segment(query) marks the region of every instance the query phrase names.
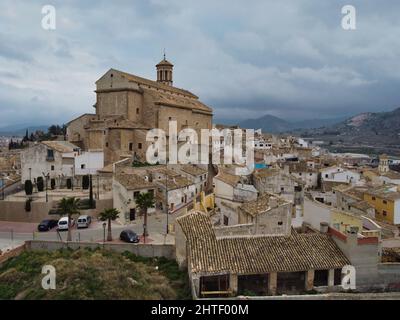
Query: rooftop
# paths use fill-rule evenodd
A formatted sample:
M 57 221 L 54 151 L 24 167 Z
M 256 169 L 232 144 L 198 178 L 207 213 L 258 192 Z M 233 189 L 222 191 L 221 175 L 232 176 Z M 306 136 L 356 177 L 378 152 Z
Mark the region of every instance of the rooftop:
M 274 207 L 287 203 L 287 201 L 282 198 L 276 196 L 271 194 L 265 193 L 259 196 L 256 201 L 247 202 L 240 206 L 241 210 L 251 215 L 251 216 L 255 216 L 259 214 L 267 211 Z
M 45 145 L 49 148 L 61 153 L 70 153 L 76 151 L 77 149 L 81 149 L 79 147 L 67 141 L 42 141 L 41 143 Z
M 120 173 L 116 175 L 114 179 L 120 183 L 122 185 L 128 190 L 137 190 L 150 188 L 155 187 L 153 183 L 148 181 L 139 175 L 133 174 Z
M 188 242 L 189 267 L 193 273 L 213 273 L 230 272 L 240 274 L 256 274 L 274 272 L 291 272 L 304 271 L 312 269 L 321 270 L 341 268 L 350 263 L 329 235 L 316 233 L 299 234 L 292 230 L 291 236 L 264 236 L 217 238 L 212 228 L 210 218 L 204 213 L 193 211 L 176 219 L 182 229 Z
M 364 193 L 384 199 L 389 200 L 395 200 L 400 199 L 400 193 L 398 190 L 396 185 L 390 184 L 385 185 L 374 188 L 369 189 Z

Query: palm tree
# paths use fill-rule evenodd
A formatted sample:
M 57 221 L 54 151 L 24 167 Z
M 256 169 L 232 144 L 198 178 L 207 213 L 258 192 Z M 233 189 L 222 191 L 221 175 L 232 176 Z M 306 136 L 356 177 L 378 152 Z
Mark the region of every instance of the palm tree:
M 60 200 L 58 207 L 59 211 L 61 215 L 67 215 L 68 217 L 68 230 L 67 241 L 72 241 L 71 228 L 71 221 L 72 215 L 77 214 L 79 214 L 79 210 L 78 205 L 80 200 L 79 198 L 71 197 L 65 198 L 65 197 Z
M 108 221 L 108 230 L 107 241 L 112 241 L 111 220 L 116 220 L 119 216 L 120 212 L 116 209 L 115 208 L 111 208 L 109 209 L 105 209 L 100 213 L 99 217 L 101 221 Z
M 137 196 L 135 200 L 136 204 L 141 210 L 141 211 L 144 216 L 143 231 L 143 235 L 144 237 L 148 236 L 147 223 L 147 212 L 148 208 L 153 208 L 155 205 L 154 195 L 151 193 L 145 192 L 147 193 L 141 193 Z

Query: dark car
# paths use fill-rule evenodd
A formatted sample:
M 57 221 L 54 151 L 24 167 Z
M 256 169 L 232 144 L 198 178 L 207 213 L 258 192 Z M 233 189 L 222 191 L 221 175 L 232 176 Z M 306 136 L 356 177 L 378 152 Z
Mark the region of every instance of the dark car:
M 47 220 L 43 220 L 38 226 L 38 231 L 48 231 L 57 226 L 58 220 L 46 219 Z
M 139 236 L 133 231 L 128 229 L 124 230 L 123 230 L 120 235 L 120 240 L 124 241 L 125 242 L 134 243 L 138 243 L 140 240 Z

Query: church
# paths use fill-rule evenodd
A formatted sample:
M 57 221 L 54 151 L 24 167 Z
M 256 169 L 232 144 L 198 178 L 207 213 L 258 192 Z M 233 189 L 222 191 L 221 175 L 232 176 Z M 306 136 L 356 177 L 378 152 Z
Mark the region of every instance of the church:
M 156 66 L 157 81 L 154 81 L 114 69 L 108 70 L 101 78 L 96 81 L 96 94 L 95 113 L 82 115 L 67 124 L 67 135 L 68 141 L 80 147 L 84 150 L 103 150 L 105 166 L 125 158 L 130 158 L 145 162 L 146 149 L 150 143 L 146 141 L 146 133 L 153 128 L 158 128 L 168 132 L 169 121 L 176 121 L 178 131 L 187 128 L 195 129 L 200 135 L 200 129 L 212 129 L 212 109 L 201 102 L 197 96 L 190 92 L 173 86 L 173 64 L 164 57 Z

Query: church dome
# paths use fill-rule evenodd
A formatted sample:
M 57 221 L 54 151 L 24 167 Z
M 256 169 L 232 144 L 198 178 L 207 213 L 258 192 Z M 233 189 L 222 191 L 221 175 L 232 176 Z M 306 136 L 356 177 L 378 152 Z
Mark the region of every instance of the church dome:
M 156 67 L 163 66 L 168 66 L 173 67 L 173 64 L 164 58 L 164 59 L 159 62 L 156 66 Z

